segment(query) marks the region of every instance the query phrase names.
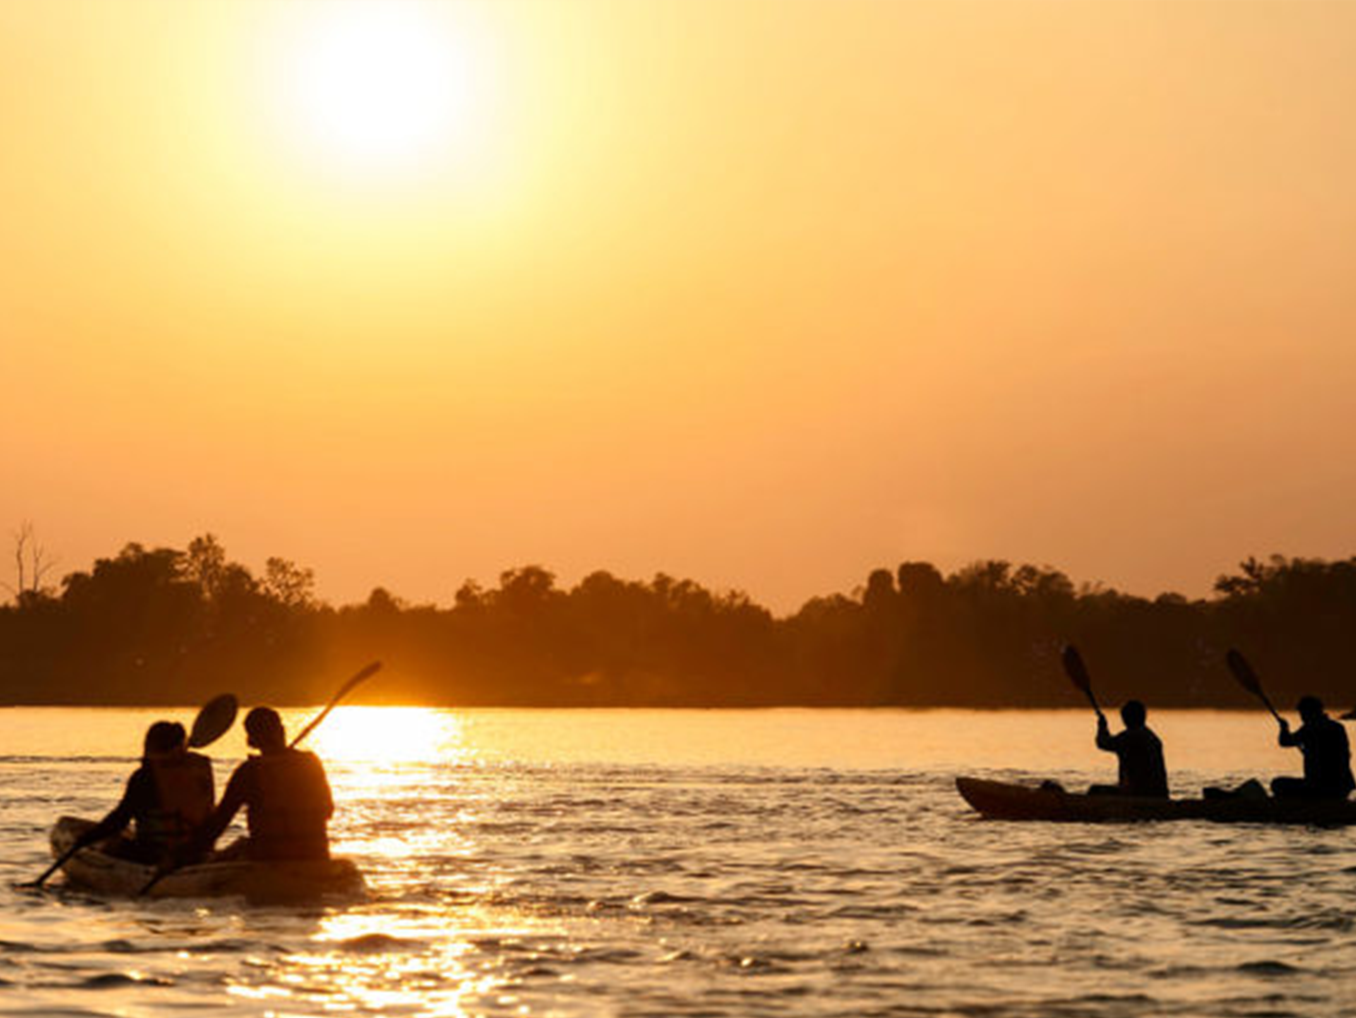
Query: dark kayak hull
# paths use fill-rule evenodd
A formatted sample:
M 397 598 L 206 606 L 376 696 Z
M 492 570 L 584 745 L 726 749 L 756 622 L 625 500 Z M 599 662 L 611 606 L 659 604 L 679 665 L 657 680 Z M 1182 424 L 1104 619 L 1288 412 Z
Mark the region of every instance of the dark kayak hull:
M 360 896 L 365 892 L 365 880 L 356 865 L 346 858 L 299 862 L 255 862 L 251 861 L 209 862 L 176 870 L 159 880 L 147 895 L 152 898 L 199 898 L 239 896 L 258 903 L 276 903 Z M 63 864 L 62 871 L 70 885 L 101 894 L 120 897 L 137 897 L 155 873 L 152 867 L 112 856 L 93 846 L 82 849 Z M 51 846 L 54 857 L 60 857 L 92 823 L 80 818 L 62 817 L 51 831 Z
M 1058 822 L 1127 822 L 1199 820 L 1227 823 L 1298 824 L 1329 826 L 1356 825 L 1356 803 L 1345 801 L 1278 800 L 1273 798 L 1161 799 L 1106 795 L 1084 795 L 980 779 L 960 777 L 956 779 L 957 789 L 966 802 L 988 819 Z

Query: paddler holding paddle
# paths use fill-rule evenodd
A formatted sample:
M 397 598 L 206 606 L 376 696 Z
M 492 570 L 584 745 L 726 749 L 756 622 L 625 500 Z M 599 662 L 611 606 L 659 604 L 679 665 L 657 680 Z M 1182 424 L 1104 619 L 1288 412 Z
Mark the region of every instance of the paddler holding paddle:
M 139 767 L 131 774 L 120 802 L 100 821 L 77 839 L 74 850 L 120 835 L 130 824 L 134 831 L 131 839 L 119 838 L 104 849 L 111 855 L 139 862 L 156 864 L 184 854 L 213 809 L 214 781 L 210 758 L 189 750 L 183 724 L 159 720 L 150 726 L 144 738 L 144 753 Z
M 1093 786 L 1089 793 L 1114 794 L 1160 798 L 1170 797 L 1161 739 L 1146 725 L 1147 711 L 1142 702 L 1133 699 L 1126 702 L 1119 711 L 1125 728 L 1115 736 L 1111 734 L 1105 716 L 1099 712 L 1096 745 L 1100 750 L 1115 753 L 1118 759 L 1118 784 L 1114 786 Z
M 1271 783 L 1272 795 L 1278 798 L 1329 799 L 1345 800 L 1356 785 L 1351 771 L 1349 742 L 1344 726 L 1327 715 L 1320 699 L 1312 695 L 1301 696 L 1296 706 L 1303 723 L 1299 730 L 1292 733 L 1288 722 L 1279 715 L 1266 693 L 1257 674 L 1243 654 L 1235 648 L 1226 653 L 1226 663 L 1240 685 L 1259 699 L 1277 721 L 1279 728 L 1279 746 L 1300 748 L 1304 759 L 1304 774 L 1303 778 L 1277 777 Z
M 1288 721 L 1278 717 L 1280 731 L 1278 740 L 1281 747 L 1298 747 L 1303 755 L 1304 777 L 1277 777 L 1271 781 L 1272 794 L 1277 798 L 1346 799 L 1356 785 L 1351 771 L 1349 740 L 1343 724 L 1326 714 L 1323 703 L 1317 696 L 1307 695 L 1300 698 L 1296 707 L 1303 723 L 1301 727 L 1292 733 Z
M 329 858 L 327 824 L 333 812 L 333 799 L 323 766 L 316 754 L 295 748 L 295 742 L 289 746 L 281 718 L 272 707 L 256 707 L 247 714 L 244 725 L 249 746 L 259 752 L 239 765 L 231 777 L 219 805 L 201 829 L 189 855 L 207 852 L 243 806 L 247 812 L 248 837 L 218 854 L 217 859 L 240 857 L 256 860 L 309 860 Z
M 1161 739 L 1147 726 L 1147 710 L 1141 701 L 1131 699 L 1123 705 L 1120 712 L 1125 727 L 1119 734 L 1112 735 L 1105 717 L 1093 693 L 1090 676 L 1079 652 L 1070 644 L 1062 651 L 1062 660 L 1066 673 L 1074 685 L 1084 693 L 1095 711 L 1097 719 L 1096 747 L 1116 754 L 1118 761 L 1118 783 L 1114 785 L 1094 785 L 1089 790 L 1089 794 L 1107 794 L 1159 798 L 1170 797 Z

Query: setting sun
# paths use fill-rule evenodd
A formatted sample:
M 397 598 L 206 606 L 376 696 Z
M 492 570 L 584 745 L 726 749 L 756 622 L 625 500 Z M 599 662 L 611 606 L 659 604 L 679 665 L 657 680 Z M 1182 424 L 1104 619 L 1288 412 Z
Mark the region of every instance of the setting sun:
M 359 168 L 406 168 L 457 153 L 468 140 L 477 117 L 478 89 L 474 48 L 441 13 L 424 3 L 353 0 L 344 4 L 303 7 L 280 55 L 285 68 L 285 112 L 291 128 L 317 148 L 322 156 Z

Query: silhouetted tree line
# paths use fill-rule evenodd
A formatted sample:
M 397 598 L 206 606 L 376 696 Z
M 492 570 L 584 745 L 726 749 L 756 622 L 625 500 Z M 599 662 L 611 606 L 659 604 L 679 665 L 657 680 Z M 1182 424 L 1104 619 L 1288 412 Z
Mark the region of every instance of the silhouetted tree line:
M 1082 702 L 1059 670 L 1059 649 L 1066 641 L 1078 644 L 1107 703 L 1137 695 L 1155 706 L 1239 706 L 1252 704 L 1223 667 L 1224 650 L 1236 645 L 1251 658 L 1278 704 L 1313 691 L 1335 706 L 1356 699 L 1356 684 L 1347 679 L 1356 655 L 1356 560 L 1249 559 L 1217 581 L 1212 598 L 1192 601 L 1171 593 L 1149 600 L 1094 586 L 1077 587 L 1060 571 L 998 561 L 978 562 L 948 575 L 922 561 L 874 571 L 859 591 L 813 598 L 794 614 L 780 619 L 739 592 L 720 593 L 662 574 L 642 583 L 595 571 L 567 590 L 538 565 L 506 571 L 492 590 L 467 581 L 450 606 L 410 605 L 380 587 L 362 604 L 333 607 L 316 599 L 312 571 L 275 557 L 260 576 L 230 559 L 210 534 L 179 550 L 128 544 L 118 555 L 66 576 L 58 589 L 20 586 L 13 603 L 0 608 L 0 703 L 192 704 L 227 689 L 252 702 L 309 703 L 325 700 L 336 681 L 373 657 L 385 660 L 388 672 L 368 687 L 372 700 L 453 705 L 629 706 L 878 705 L 1004 707 L 1069 706 Z

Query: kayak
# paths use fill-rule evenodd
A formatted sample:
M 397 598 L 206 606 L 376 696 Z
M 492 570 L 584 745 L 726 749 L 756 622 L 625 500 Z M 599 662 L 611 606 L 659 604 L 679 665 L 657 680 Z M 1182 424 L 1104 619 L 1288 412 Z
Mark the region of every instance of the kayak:
M 1327 826 L 1356 825 L 1356 803 L 1343 800 L 1324 801 L 1234 796 L 1215 798 L 1162 799 L 1113 795 L 1088 795 L 959 776 L 955 783 L 964 800 L 987 819 L 1063 822 L 1125 822 L 1198 820 L 1228 823 L 1300 824 Z
M 313 900 L 333 896 L 353 897 L 363 895 L 366 885 L 360 869 L 349 859 L 336 858 L 327 860 L 264 862 L 243 860 L 208 862 L 184 867 L 163 876 L 146 895 L 151 898 L 193 898 L 241 896 L 253 902 L 268 903 Z M 110 855 L 96 845 L 81 849 L 61 866 L 68 884 L 108 896 L 137 897 L 156 873 L 154 867 Z M 93 826 L 93 821 L 72 817 L 61 817 L 51 831 L 51 850 L 57 859 L 69 849 L 81 833 Z

